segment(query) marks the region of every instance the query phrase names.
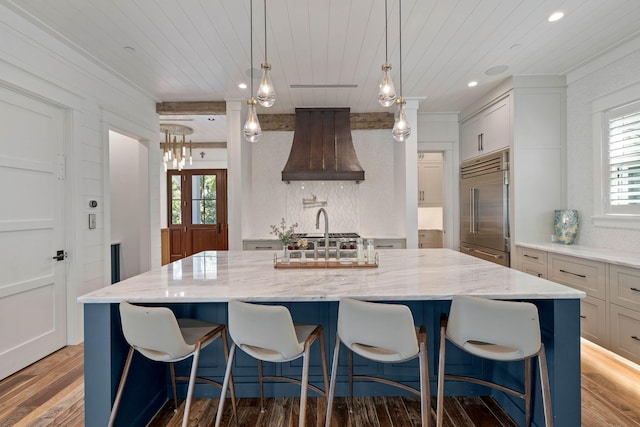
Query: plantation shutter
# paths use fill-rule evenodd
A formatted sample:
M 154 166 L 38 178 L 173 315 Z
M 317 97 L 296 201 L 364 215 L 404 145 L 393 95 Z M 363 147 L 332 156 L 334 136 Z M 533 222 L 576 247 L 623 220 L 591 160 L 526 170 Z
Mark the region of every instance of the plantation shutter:
M 609 119 L 609 201 L 611 206 L 621 206 L 640 205 L 640 107 L 636 104 L 636 111 Z

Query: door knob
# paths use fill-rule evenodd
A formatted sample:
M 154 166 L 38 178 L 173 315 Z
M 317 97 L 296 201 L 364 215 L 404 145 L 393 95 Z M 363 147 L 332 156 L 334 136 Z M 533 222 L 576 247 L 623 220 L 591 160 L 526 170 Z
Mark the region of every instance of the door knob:
M 57 261 L 63 261 L 66 257 L 66 252 L 63 250 L 59 250 L 56 252 L 56 256 L 54 256 L 51 258 Z

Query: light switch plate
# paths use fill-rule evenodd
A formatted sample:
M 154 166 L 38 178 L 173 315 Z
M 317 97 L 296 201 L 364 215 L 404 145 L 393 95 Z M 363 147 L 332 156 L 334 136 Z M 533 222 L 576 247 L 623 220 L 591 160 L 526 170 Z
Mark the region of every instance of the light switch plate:
M 89 229 L 95 229 L 96 227 L 96 214 L 89 214 Z

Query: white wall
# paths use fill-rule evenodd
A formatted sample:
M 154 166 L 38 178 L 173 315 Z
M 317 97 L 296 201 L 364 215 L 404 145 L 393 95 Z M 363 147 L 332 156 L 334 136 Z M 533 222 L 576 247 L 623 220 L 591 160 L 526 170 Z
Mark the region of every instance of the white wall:
M 148 250 L 149 241 L 148 234 L 144 232 L 149 229 L 149 218 L 148 211 L 149 203 L 148 180 L 148 149 L 133 138 L 110 131 L 109 136 L 109 155 L 110 169 L 118 173 L 110 173 L 110 225 L 111 243 L 120 243 L 120 281 L 150 269 Z
M 572 72 L 567 75 L 567 208 L 578 210 L 581 217 L 579 233 L 576 244 L 611 249 L 622 249 L 636 252 L 640 251 L 640 230 L 610 228 L 593 225 L 591 218 L 594 214 L 594 174 L 593 163 L 594 139 L 592 119 L 592 102 L 596 99 L 636 83 L 640 82 L 640 37 L 610 51 L 606 56 L 599 58 Z
M 65 109 L 65 149 L 67 177 L 65 191 L 65 222 L 66 248 L 69 254 L 67 271 L 68 343 L 76 343 L 82 340 L 82 307 L 75 302 L 78 296 L 110 284 L 109 254 L 110 234 L 107 222 L 109 197 L 106 193 L 108 186 L 108 124 L 115 124 L 119 131 L 143 141 L 157 140 L 159 126 L 155 106 L 156 101 L 77 53 L 1 4 L 0 6 L 0 84 L 44 99 Z M 155 204 L 150 210 L 149 250 L 152 263 L 160 264 L 159 208 Z M 149 191 L 151 203 L 158 203 L 159 176 L 153 170 L 150 177 Z M 89 212 L 96 213 L 98 221 L 96 230 L 88 230 L 86 218 Z M 160 160 L 159 147 L 150 144 L 149 158 L 152 163 Z M 98 208 L 90 210 L 88 200 L 98 200 Z
M 265 132 L 259 143 L 251 144 L 252 173 L 251 182 L 251 200 L 247 213 L 249 217 L 243 234 L 243 238 L 272 238 L 270 225 L 277 225 L 283 216 L 289 224 L 298 222 L 298 231 L 315 233 L 315 216 L 319 207 L 304 208 L 302 200 L 315 194 L 318 200 L 327 201 L 325 208 L 329 215 L 330 232 L 344 232 L 355 231 L 366 237 L 404 237 L 398 226 L 397 205 L 394 201 L 394 143 L 389 130 L 372 130 L 368 131 L 352 131 L 352 137 L 358 158 L 365 172 L 365 180 L 360 184 L 350 181 L 317 181 L 284 183 L 281 179 L 281 172 L 287 161 L 293 138 L 293 132 Z

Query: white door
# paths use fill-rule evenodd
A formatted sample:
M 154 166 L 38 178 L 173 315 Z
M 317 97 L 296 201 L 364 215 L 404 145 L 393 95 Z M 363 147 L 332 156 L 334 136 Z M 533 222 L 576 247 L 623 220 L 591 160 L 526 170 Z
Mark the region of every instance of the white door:
M 65 261 L 56 261 L 53 257 L 58 250 L 64 250 L 63 210 L 64 194 L 63 111 L 49 104 L 4 88 L 0 87 L 0 380 L 66 345 L 66 306 Z

